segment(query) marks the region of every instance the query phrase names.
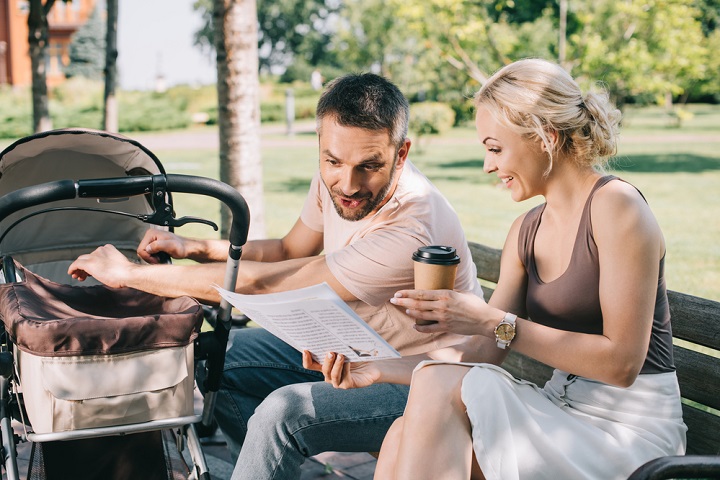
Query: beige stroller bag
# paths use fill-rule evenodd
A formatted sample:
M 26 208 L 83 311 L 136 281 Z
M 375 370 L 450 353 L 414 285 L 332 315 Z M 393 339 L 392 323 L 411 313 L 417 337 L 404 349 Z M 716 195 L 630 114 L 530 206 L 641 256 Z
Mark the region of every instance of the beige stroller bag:
M 0 285 L 0 309 L 6 313 L 4 320 L 7 331 L 14 343 L 17 368 L 29 422 L 36 434 L 141 423 L 150 421 L 190 416 L 194 414 L 194 377 L 193 342 L 202 321 L 202 309 L 196 301 L 188 297 L 169 299 L 148 294 L 132 289 L 113 289 L 103 286 L 80 287 L 57 284 L 34 274 L 16 263 L 16 267 L 23 281 Z

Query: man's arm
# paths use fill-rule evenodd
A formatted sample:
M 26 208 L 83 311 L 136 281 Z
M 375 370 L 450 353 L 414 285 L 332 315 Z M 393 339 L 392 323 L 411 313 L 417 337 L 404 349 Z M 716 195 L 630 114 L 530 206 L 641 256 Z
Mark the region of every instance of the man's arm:
M 255 240 L 248 242 L 243 248 L 243 254 L 242 259 L 260 262 L 275 262 L 293 259 L 317 256 L 323 249 L 323 233 L 311 229 L 303 223 L 301 219 L 298 219 L 290 231 L 281 239 Z
M 335 277 L 328 267 L 324 256 L 317 255 L 322 249 L 322 233 L 310 229 L 299 220 L 284 239 L 248 242 L 248 250 L 244 251 L 238 270 L 237 293 L 270 293 L 300 288 L 326 282 L 346 301 L 358 300 Z M 69 268 L 68 273 L 80 281 L 90 276 L 111 287 L 129 287 L 158 295 L 172 297 L 188 295 L 207 302 L 219 302 L 220 298 L 212 284 L 222 285 L 226 265 L 222 263 L 212 263 L 196 265 L 139 265 L 130 262 L 112 246 L 106 245 L 87 255 L 80 256 Z
M 156 254 L 163 252 L 176 259 L 189 259 L 200 263 L 221 262 L 226 261 L 230 243 L 226 240 L 208 239 L 199 239 L 184 237 L 162 230 L 151 228 L 146 232 L 137 249 L 138 256 L 150 264 L 160 263 Z M 317 255 L 322 251 L 323 245 L 322 233 L 312 230 L 299 219 L 287 235 L 281 239 L 252 240 L 243 245 L 243 260 L 249 260 L 267 262 L 273 262 Z

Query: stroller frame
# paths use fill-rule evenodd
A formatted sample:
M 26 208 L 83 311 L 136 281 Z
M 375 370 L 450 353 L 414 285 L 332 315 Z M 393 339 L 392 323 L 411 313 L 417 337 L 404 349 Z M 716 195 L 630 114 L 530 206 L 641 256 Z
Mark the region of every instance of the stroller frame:
M 223 287 L 231 291 L 235 289 L 239 262 L 247 236 L 250 218 L 248 207 L 242 195 L 225 183 L 210 178 L 175 174 L 160 174 L 143 176 L 77 180 L 59 180 L 18 189 L 0 197 L 0 221 L 21 210 L 55 201 L 80 198 L 113 199 L 150 194 L 156 211 L 151 215 L 138 215 L 143 222 L 170 227 L 179 226 L 189 222 L 211 223 L 205 220 L 189 217 L 175 218 L 174 213 L 163 201 L 168 193 L 185 193 L 210 196 L 224 203 L 233 215 L 229 237 L 230 243 Z M 207 371 L 202 415 L 187 416 L 127 425 L 92 428 L 64 432 L 22 435 L 19 439 L 40 442 L 109 436 L 158 430 L 175 429 L 179 449 L 185 440 L 194 466 L 190 478 L 211 479 L 194 424 L 201 421 L 205 426 L 211 425 L 215 401 L 222 374 L 229 331 L 232 323 L 232 306 L 222 299 L 213 330 L 200 333 L 194 342 L 195 360 L 204 360 Z M 0 353 L 0 432 L 2 436 L 2 455 L 8 480 L 19 479 L 16 451 L 17 436 L 12 429 L 13 408 L 22 410 L 22 405 L 14 405 L 9 385 L 14 381 L 14 361 L 8 342 Z M 6 256 L 3 262 L 5 279 L 15 280 L 12 264 Z

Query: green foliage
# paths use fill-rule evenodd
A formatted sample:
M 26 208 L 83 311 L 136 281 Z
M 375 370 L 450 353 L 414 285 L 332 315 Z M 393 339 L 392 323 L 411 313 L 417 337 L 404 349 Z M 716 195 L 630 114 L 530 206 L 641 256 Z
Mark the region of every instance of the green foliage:
M 598 0 L 577 6 L 576 12 L 583 28 L 569 38 L 569 45 L 574 62 L 572 72 L 582 78 L 587 86 L 601 80 L 619 106 L 631 97 L 664 96 L 668 91 L 677 97 L 709 73 L 706 68 L 709 52 L 700 21 L 700 11 L 693 6 L 695 0 L 632 0 L 625 2 L 617 2 L 613 0 Z
M 373 71 L 383 74 L 396 83 L 411 101 L 437 101 L 447 103 L 456 111 L 456 124 L 468 121 L 467 100 L 495 70 L 512 61 L 527 57 L 536 57 L 559 61 L 559 3 L 555 0 L 480 0 L 469 2 L 443 0 L 258 0 L 262 72 L 269 75 L 270 67 L 287 67 L 281 77 L 282 82 L 307 82 L 312 70 L 319 67 L 326 81 L 346 72 Z M 594 0 L 590 2 L 568 0 L 565 65 L 587 91 L 600 82 L 620 108 L 625 103 L 653 102 L 667 94 L 681 101 L 688 99 L 720 100 L 720 42 L 717 25 L 720 18 L 720 0 Z M 197 0 L 196 5 L 204 12 L 206 23 L 212 18 L 207 15 L 211 0 Z
M 455 112 L 446 104 L 434 102 L 412 103 L 410 114 L 409 130 L 415 133 L 419 136 L 433 134 L 441 134 L 446 132 L 454 125 L 455 117 Z
M 198 88 L 180 84 L 162 93 L 144 91 L 118 91 L 119 126 L 120 132 L 154 131 L 186 128 L 199 119 L 207 125 L 217 124 L 217 93 L 214 84 Z M 74 77 L 50 91 L 50 110 L 55 128 L 74 127 L 101 128 L 103 105 L 103 83 L 82 77 Z M 261 85 L 261 122 L 285 122 L 285 93 L 288 88 L 293 89 L 295 109 L 295 120 L 314 119 L 319 93 L 314 91 L 307 81 L 282 84 L 267 78 Z M 29 88 L 23 89 L 0 88 L 0 138 L 18 138 L 32 134 L 32 111 Z
M 173 97 L 158 93 L 140 92 L 124 92 L 118 96 L 119 102 L 119 131 L 152 131 L 187 128 L 191 123 L 191 117 L 187 109 L 187 99 L 182 97 Z
M 212 17 L 213 7 L 213 0 L 196 0 L 193 4 L 193 10 L 199 12 L 201 19 L 201 25 L 198 31 L 195 32 L 194 37 L 194 44 L 206 52 L 214 52 L 214 29 Z
M 450 103 L 449 105 L 453 110 L 455 114 L 455 119 L 454 126 L 461 126 L 473 122 L 475 117 L 475 108 L 471 98 L 462 98 Z
M 64 73 L 68 78 L 77 76 L 81 76 L 93 79 L 102 79 L 105 65 L 105 43 L 106 25 L 101 14 L 102 9 L 96 5 L 86 23 L 73 35 L 69 50 L 70 63 L 65 69 Z
M 199 87 L 187 85 L 177 85 L 167 90 L 164 94 L 167 98 L 183 102 L 186 106 L 186 110 L 190 113 L 208 112 L 209 110 L 217 108 L 217 90 L 215 85 L 210 85 Z
M 335 0 L 257 0 L 257 9 L 259 33 L 258 44 L 260 55 L 259 59 L 261 70 L 267 72 L 278 66 L 284 68 L 299 60 L 313 66 L 322 65 L 333 65 L 335 61 L 334 54 L 329 47 L 332 43 L 333 32 L 331 26 L 342 3 Z M 195 43 L 205 49 L 214 50 L 214 26 L 212 22 L 212 0 L 195 0 L 194 9 L 200 12 L 203 20 L 201 28 L 195 35 Z
M 412 103 L 410 110 L 409 130 L 415 135 L 415 141 L 418 151 L 422 152 L 424 148 L 421 140 L 429 135 L 435 135 L 444 133 L 451 129 L 455 122 L 455 113 L 453 109 L 444 103 L 432 102 Z
M 690 89 L 696 91 L 699 95 L 703 95 L 714 99 L 715 103 L 720 103 L 720 55 L 716 54 L 720 51 L 720 27 L 711 32 L 707 38 L 707 49 L 709 53 L 707 57 L 706 68 L 707 75 L 699 82 Z M 717 15 L 720 16 L 720 11 Z
M 679 107 L 675 108 L 668 113 L 671 119 L 671 125 L 675 128 L 680 128 L 684 122 L 688 121 L 692 119 L 694 115 L 691 111 Z
M 8 87 L 0 86 L 0 138 L 19 138 L 28 135 L 32 132 L 32 117 L 30 89 L 19 90 Z
M 118 92 L 119 126 L 120 132 L 152 131 L 185 128 L 191 124 L 192 113 L 203 112 L 202 108 L 216 105 L 216 100 L 209 94 L 215 91 L 213 87 L 198 90 L 187 87 L 173 87 L 163 94 L 151 92 Z M 76 127 L 93 128 L 97 129 L 102 127 L 103 97 L 103 83 L 76 76 L 50 91 L 50 110 L 55 128 Z M 19 138 L 32 134 L 32 107 L 29 88 L 24 89 L 0 89 L 0 138 Z

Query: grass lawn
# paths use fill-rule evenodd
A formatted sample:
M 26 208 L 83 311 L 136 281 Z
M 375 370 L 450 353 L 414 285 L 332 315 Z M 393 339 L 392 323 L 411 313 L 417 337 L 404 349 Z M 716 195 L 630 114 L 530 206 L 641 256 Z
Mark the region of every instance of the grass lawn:
M 720 106 L 699 105 L 688 108 L 694 115 L 679 128 L 670 127 L 670 121 L 659 108 L 630 109 L 626 112 L 618 156 L 614 162 L 612 172 L 633 183 L 644 193 L 665 234 L 667 246 L 666 275 L 669 288 L 720 301 Z M 483 154 L 472 128 L 456 128 L 444 137 L 423 138 L 411 150 L 411 159 L 445 194 L 458 212 L 469 240 L 501 248 L 510 225 L 516 217 L 541 201 L 538 197 L 519 204 L 513 202 L 494 176 L 482 173 Z M 263 151 L 267 233 L 269 237 L 283 236 L 297 218 L 312 175 L 317 167 L 317 148 L 314 133 L 305 132 L 290 138 L 279 133 L 263 135 Z M 183 173 L 216 177 L 218 170 L 216 149 L 154 149 L 170 173 Z M 178 215 L 205 215 L 213 220 L 220 217 L 214 200 L 179 195 L 175 197 Z M 191 224 L 178 232 L 192 236 L 211 237 L 216 235 L 210 228 Z

